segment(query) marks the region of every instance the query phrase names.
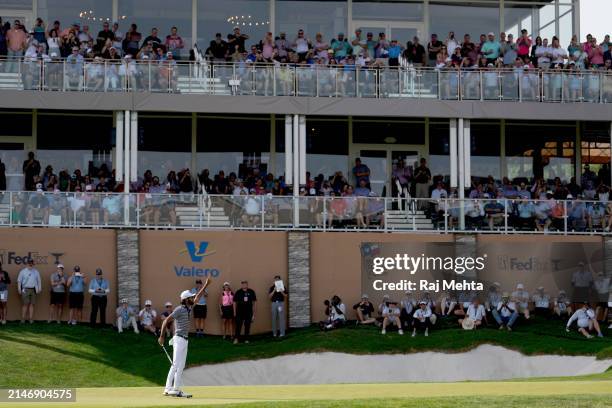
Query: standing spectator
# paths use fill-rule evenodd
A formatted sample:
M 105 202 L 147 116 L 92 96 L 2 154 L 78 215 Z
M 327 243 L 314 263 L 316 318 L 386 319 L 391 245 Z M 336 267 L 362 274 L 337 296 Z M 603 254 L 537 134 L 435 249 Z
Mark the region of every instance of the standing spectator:
M 517 56 L 517 44 L 513 40 L 513 34 L 508 34 L 507 41 L 503 45 L 501 50 L 503 57 L 503 65 L 507 67 L 511 66 L 516 60 Z
M 8 31 L 7 28 L 3 22 L 1 16 L 0 18 L 0 57 L 6 57 L 7 53 L 7 51 L 6 36 Z M 7 25 L 9 24 L 7 21 Z
M 429 185 L 431 178 L 431 173 L 427 165 L 425 158 L 421 158 L 419 167 L 416 168 L 415 172 L 414 180 L 416 184 L 416 198 L 429 198 Z M 427 205 L 428 204 L 426 200 L 419 200 L 418 204 L 418 208 L 422 210 L 426 209 Z
M 574 321 L 576 321 L 579 332 L 589 339 L 593 337 L 589 332 L 594 329 L 597 333 L 597 337 L 603 337 L 599 324 L 595 317 L 595 312 L 591 308 L 588 301 L 585 300 L 582 304 L 582 307 L 577 310 L 570 318 L 567 323 L 566 328 L 566 332 L 570 332 L 570 327 Z
M 282 32 L 279 35 L 279 37 L 275 39 L 276 56 L 279 61 L 285 60 L 288 56 L 289 43 L 288 42 L 286 38 L 286 33 Z
M 250 37 L 246 34 L 241 33 L 239 26 L 235 26 L 232 34 L 228 34 L 227 38 L 228 40 L 227 42 L 230 50 L 234 50 L 237 45 L 238 47 L 237 51 L 241 53 L 245 52 L 245 41 Z
M 438 38 L 437 34 L 431 34 L 431 39 L 427 46 L 428 56 L 428 66 L 435 66 L 436 64 L 437 55 L 441 50 L 443 44 Z
M 123 41 L 123 48 L 126 54 L 130 54 L 134 59 L 137 55 L 140 47 L 140 42 L 142 38 L 142 34 L 137 31 L 137 25 L 132 23 L 129 30 L 126 34 L 125 38 Z
M 373 324 L 377 321 L 373 315 L 375 310 L 373 304 L 369 300 L 368 294 L 363 294 L 360 302 L 354 305 L 353 308 L 355 310 L 357 317 L 357 325 L 362 324 Z
M 500 51 L 501 47 L 499 42 L 495 40 L 495 36 L 493 32 L 489 32 L 487 36 L 487 40 L 482 46 L 480 51 L 483 56 L 486 57 L 488 64 L 495 64 L 500 55 Z
M 366 183 L 366 187 L 370 187 L 370 170 L 367 165 L 363 164 L 362 163 L 360 158 L 355 158 L 355 165 L 352 170 L 352 172 L 355 178 L 355 185 L 359 185 L 362 178 Z
M 591 288 L 594 281 L 590 263 L 588 269 L 585 266 L 584 262 L 578 262 L 578 269 L 572 274 L 571 283 L 574 290 L 572 296 L 572 300 L 577 311 L 579 304 L 579 299 L 590 299 L 591 292 Z
M 273 337 L 277 337 L 277 326 L 279 333 L 279 337 L 284 337 L 286 328 L 285 299 L 288 293 L 284 284 L 279 275 L 274 276 L 274 282 L 269 291 L 269 298 L 271 302 L 272 333 Z
M 496 308 L 492 310 L 492 314 L 494 318 L 499 325 L 499 330 L 502 330 L 505 326 L 509 332 L 512 330 L 511 328 L 519 316 L 515 303 L 510 301 L 509 293 L 505 292 L 502 295 L 501 300 L 498 304 Z
M 7 309 L 8 295 L 8 286 L 10 285 L 11 281 L 10 277 L 7 271 L 4 271 L 2 267 L 2 263 L 0 260 L 0 323 L 4 325 L 6 324 Z M 1 19 L 0 21 L 0 27 L 1 25 Z
M 447 38 L 445 39 L 444 44 L 449 53 L 453 53 L 456 48 L 461 47 L 455 38 L 455 33 L 451 30 L 448 34 Z
M 238 344 L 242 329 L 243 324 L 244 326 L 244 338 L 243 336 L 244 343 L 249 343 L 249 336 L 251 324 L 255 320 L 256 306 L 256 295 L 254 291 L 248 287 L 248 281 L 244 280 L 241 282 L 242 288 L 236 291 L 233 299 L 234 311 L 236 322 L 234 344 Z
M 121 300 L 120 305 L 116 310 L 116 321 L 118 332 L 122 333 L 124 329 L 128 329 L 131 326 L 136 334 L 140 333 L 139 332 L 134 311 L 131 306 L 128 305 L 128 300 L 124 298 Z
M 69 319 L 68 324 L 76 325 L 80 321 L 82 320 L 82 313 L 84 301 L 84 293 L 86 282 L 85 278 L 80 270 L 80 268 L 77 264 L 73 269 L 73 274 L 68 280 L 67 285 L 69 289 Z
M 28 152 L 28 159 L 24 161 L 22 169 L 24 174 L 25 182 L 25 191 L 34 191 L 36 184 L 36 180 L 40 174 L 41 168 L 39 161 L 35 159 L 35 156 L 33 152 Z
M 39 271 L 34 268 L 34 262 L 32 258 L 28 258 L 26 267 L 19 272 L 17 281 L 18 285 L 18 291 L 22 299 L 22 314 L 21 323 L 25 323 L 26 317 L 29 317 L 29 322 L 33 324 L 34 307 L 36 303 L 36 296 L 41 290 L 41 279 Z
M 97 268 L 95 273 L 97 277 L 91 281 L 89 285 L 89 292 L 91 295 L 91 304 L 90 325 L 95 328 L 98 312 L 100 315 L 100 325 L 103 327 L 106 323 L 106 315 L 107 297 L 110 290 L 109 282 L 103 278 L 103 272 L 101 268 Z
M 209 47 L 206 52 L 206 55 L 212 58 L 212 62 L 225 62 L 227 58 L 229 48 L 227 42 L 222 39 L 221 33 L 216 33 L 215 40 L 210 41 Z
M 207 302 L 208 292 L 206 288 L 198 300 L 198 302 L 194 305 L 193 310 L 194 321 L 196 330 L 196 337 L 198 338 L 203 337 L 204 333 L 205 323 L 207 316 Z M 194 295 L 199 292 L 203 285 L 202 280 L 198 278 L 195 282 L 195 287 L 190 290 Z
M 123 32 L 119 30 L 119 25 L 116 21 L 115 23 L 114 21 L 112 29 L 113 37 L 113 44 L 112 42 L 113 47 L 119 50 L 123 50 L 123 44 L 124 36 Z
M 7 56 L 9 60 L 18 60 L 23 56 L 27 45 L 27 35 L 19 20 L 15 20 L 11 29 L 6 33 L 7 47 Z M 7 62 L 7 72 L 18 72 L 18 62 Z
M 344 33 L 338 33 L 337 37 L 331 41 L 331 48 L 333 51 L 333 57 L 338 63 L 344 60 L 348 55 L 348 54 L 352 49 L 351 45 L 348 42 L 344 37 Z
M 51 274 L 50 280 L 51 288 L 50 305 L 48 323 L 54 320 L 56 320 L 58 324 L 61 323 L 61 319 L 66 296 L 66 290 L 67 280 L 64 274 L 64 264 L 57 264 L 56 272 Z
M 96 40 L 96 49 L 99 53 L 109 39 L 111 41 L 111 45 L 115 40 L 115 36 L 114 32 L 110 30 L 109 22 L 103 22 L 103 28 L 98 34 Z
M 420 39 L 416 36 L 414 36 L 412 42 L 408 41 L 406 45 L 406 49 L 403 54 L 405 59 L 411 64 L 416 67 L 420 67 L 426 64 L 426 60 L 425 62 L 426 51 L 424 47 L 419 43 Z
M 304 31 L 301 29 L 299 29 L 296 37 L 293 43 L 292 47 L 297 54 L 298 58 L 298 62 L 306 61 L 307 56 L 309 51 L 312 47 L 310 39 L 306 38 Z
M 419 308 L 414 312 L 413 317 L 413 327 L 412 337 L 416 336 L 417 329 L 424 329 L 424 334 L 427 338 L 429 330 L 432 324 L 431 321 L 432 313 L 431 309 L 427 305 L 427 301 L 419 301 Z
M 145 300 L 145 308 L 140 311 L 138 317 L 139 317 L 139 321 L 143 329 L 153 334 L 157 334 L 156 322 L 157 318 L 157 314 L 156 310 L 152 308 L 152 300 Z
M 165 42 L 166 51 L 171 52 L 175 60 L 181 60 L 181 52 L 184 48 L 184 42 L 182 38 L 178 33 L 178 30 L 176 26 L 171 27 L 171 33 L 166 37 Z
M 219 299 L 220 315 L 223 321 L 223 339 L 229 338 L 233 338 L 234 330 L 234 319 L 235 315 L 234 310 L 234 294 L 232 290 L 229 282 L 224 282 L 222 292 Z
M 7 189 L 6 178 L 6 166 L 5 166 L 0 157 L 0 191 L 4 191 Z
M 162 45 L 162 41 L 158 36 L 159 31 L 157 27 L 153 27 L 151 31 L 151 34 L 144 39 L 142 44 L 143 48 L 146 45 L 151 45 L 154 51 L 158 49 Z
M 520 38 L 518 38 L 516 43 L 517 45 L 517 56 L 524 61 L 528 56 L 529 58 L 530 51 L 532 44 L 532 40 L 528 33 L 527 29 L 522 29 Z
M 355 35 L 351 39 L 352 51 L 352 55 L 356 57 L 362 54 L 363 50 L 366 46 L 366 43 L 364 39 L 363 40 L 361 36 L 362 34 L 362 30 L 358 27 L 355 31 Z

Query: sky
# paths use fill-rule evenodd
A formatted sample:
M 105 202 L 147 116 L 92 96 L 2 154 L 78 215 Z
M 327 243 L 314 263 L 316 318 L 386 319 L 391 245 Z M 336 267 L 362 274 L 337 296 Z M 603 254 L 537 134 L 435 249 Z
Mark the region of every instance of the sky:
M 612 0 L 581 0 L 580 5 L 581 9 L 580 14 L 580 27 L 581 33 L 580 38 L 583 42 L 585 37 L 590 32 L 600 43 L 606 34 L 612 34 Z

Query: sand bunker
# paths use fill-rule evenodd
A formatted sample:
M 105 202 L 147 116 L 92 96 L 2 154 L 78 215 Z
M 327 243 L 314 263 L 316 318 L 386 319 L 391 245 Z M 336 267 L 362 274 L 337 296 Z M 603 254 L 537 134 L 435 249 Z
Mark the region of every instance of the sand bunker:
M 612 364 L 612 360 L 598 360 L 590 356 L 564 356 L 552 355 L 528 356 L 499 346 L 481 345 L 471 351 L 453 354 L 437 352 L 424 352 L 402 355 L 357 355 L 329 352 L 288 355 L 266 359 L 242 361 L 193 367 L 185 370 L 184 380 L 186 385 L 255 385 L 300 384 L 419 382 L 447 382 L 473 380 L 503 380 L 517 378 L 571 376 L 599 373 L 606 371 Z

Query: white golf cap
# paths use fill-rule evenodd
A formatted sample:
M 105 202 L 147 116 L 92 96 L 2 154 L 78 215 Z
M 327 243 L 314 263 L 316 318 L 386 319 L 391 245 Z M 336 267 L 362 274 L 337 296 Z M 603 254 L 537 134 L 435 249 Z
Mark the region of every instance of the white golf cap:
M 128 300 L 126 298 L 122 298 L 120 303 L 123 304 L 128 303 Z
M 149 306 L 152 305 L 152 301 L 150 300 L 146 300 L 145 302 L 145 306 Z
M 524 289 L 524 285 L 522 283 L 518 283 L 516 288 L 519 289 Z
M 196 295 L 189 290 L 183 290 L 185 291 L 181 292 L 180 297 L 181 300 L 184 300 L 191 297 L 195 296 Z
M 59 268 L 64 269 L 64 265 L 60 263 L 56 266 L 59 270 Z
M 165 306 L 172 306 L 172 302 L 167 301 L 165 304 Z

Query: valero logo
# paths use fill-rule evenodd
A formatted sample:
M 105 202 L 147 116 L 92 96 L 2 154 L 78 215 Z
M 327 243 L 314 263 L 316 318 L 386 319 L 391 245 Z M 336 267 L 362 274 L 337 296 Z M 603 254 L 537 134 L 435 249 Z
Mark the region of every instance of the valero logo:
M 212 255 L 217 251 L 209 249 L 209 242 L 205 241 L 201 241 L 197 243 L 193 241 L 185 241 L 185 247 L 179 251 L 179 254 L 188 253 L 192 263 L 202 263 L 205 257 Z M 218 277 L 220 274 L 220 270 L 215 268 L 200 268 L 193 266 L 174 266 L 174 271 L 177 277 Z

